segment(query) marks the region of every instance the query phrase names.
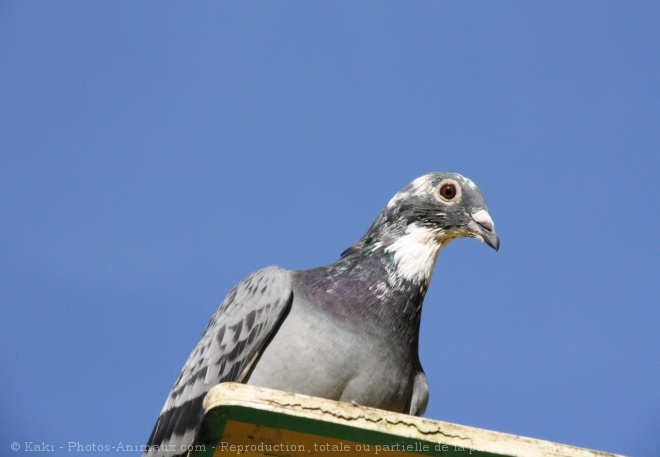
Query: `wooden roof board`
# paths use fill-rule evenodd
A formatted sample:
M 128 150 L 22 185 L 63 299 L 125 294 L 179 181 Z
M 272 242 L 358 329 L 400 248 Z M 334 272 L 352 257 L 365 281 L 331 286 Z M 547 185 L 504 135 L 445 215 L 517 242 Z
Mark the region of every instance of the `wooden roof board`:
M 347 457 L 378 455 L 390 457 L 431 456 L 456 457 L 623 457 L 603 452 L 450 423 L 422 418 L 313 397 L 232 383 L 223 383 L 213 388 L 204 400 L 205 415 L 198 442 L 193 447 L 195 457 L 219 457 L 240 455 L 247 457 L 276 456 L 307 457 L 328 457 L 337 455 Z

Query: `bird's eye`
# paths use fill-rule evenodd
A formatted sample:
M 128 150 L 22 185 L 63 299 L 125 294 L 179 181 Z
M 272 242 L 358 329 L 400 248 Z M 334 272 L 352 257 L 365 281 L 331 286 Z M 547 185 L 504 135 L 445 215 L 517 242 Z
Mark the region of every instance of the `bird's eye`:
M 461 189 L 459 185 L 455 180 L 451 179 L 446 179 L 439 184 L 435 189 L 434 193 L 434 197 L 439 201 L 445 204 L 453 204 L 458 202 L 461 198 Z
M 448 200 L 452 200 L 456 195 L 457 194 L 456 187 L 453 183 L 447 183 L 442 185 L 439 191 L 440 195 L 443 197 Z

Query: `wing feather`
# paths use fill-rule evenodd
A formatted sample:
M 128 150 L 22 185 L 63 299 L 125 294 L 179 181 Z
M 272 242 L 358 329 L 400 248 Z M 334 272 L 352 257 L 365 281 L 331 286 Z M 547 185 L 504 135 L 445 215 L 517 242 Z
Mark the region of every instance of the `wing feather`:
M 149 440 L 146 456 L 168 456 L 180 454 L 182 447 L 192 444 L 202 419 L 202 401 L 207 392 L 215 385 L 222 382 L 242 382 L 260 353 L 290 306 L 292 295 L 290 272 L 277 267 L 269 267 L 258 271 L 244 279 L 231 290 L 212 317 L 195 349 L 191 353 L 167 399 Z

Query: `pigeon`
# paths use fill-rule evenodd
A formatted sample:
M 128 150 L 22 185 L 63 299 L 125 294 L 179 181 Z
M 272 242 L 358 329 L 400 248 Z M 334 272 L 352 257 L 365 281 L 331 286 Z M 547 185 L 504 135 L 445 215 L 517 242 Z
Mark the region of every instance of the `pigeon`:
M 499 250 L 499 240 L 481 192 L 471 180 L 455 173 L 437 172 L 418 177 L 394 196 L 359 240 L 343 252 L 336 262 L 313 269 L 293 271 L 271 266 L 249 275 L 232 289 L 211 318 L 199 342 L 190 355 L 172 389 L 158 418 L 144 453 L 146 457 L 185 455 L 191 444 L 202 440 L 203 399 L 211 388 L 222 382 L 235 382 L 324 398 L 418 416 L 425 412 L 429 394 L 428 383 L 419 359 L 418 346 L 422 305 L 440 249 L 456 238 L 470 237 Z

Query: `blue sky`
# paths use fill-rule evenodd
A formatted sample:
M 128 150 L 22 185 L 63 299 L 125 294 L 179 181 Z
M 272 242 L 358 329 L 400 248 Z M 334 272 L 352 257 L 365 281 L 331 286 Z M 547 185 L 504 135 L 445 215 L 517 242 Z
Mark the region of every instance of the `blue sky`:
M 394 193 L 418 176 L 433 171 L 456 171 L 474 180 L 484 194 L 503 245 L 498 253 L 472 240 L 459 240 L 441 252 L 424 308 L 419 352 L 432 390 L 426 417 L 634 456 L 658 455 L 660 448 L 660 189 L 660 5 L 648 2 L 25 2 L 0 4 L 0 282 L 3 316 L 0 325 L 3 404 L 0 453 L 7 454 L 11 442 L 144 444 L 175 378 L 219 302 L 239 279 L 268 264 L 299 270 L 330 263 L 362 234 Z

